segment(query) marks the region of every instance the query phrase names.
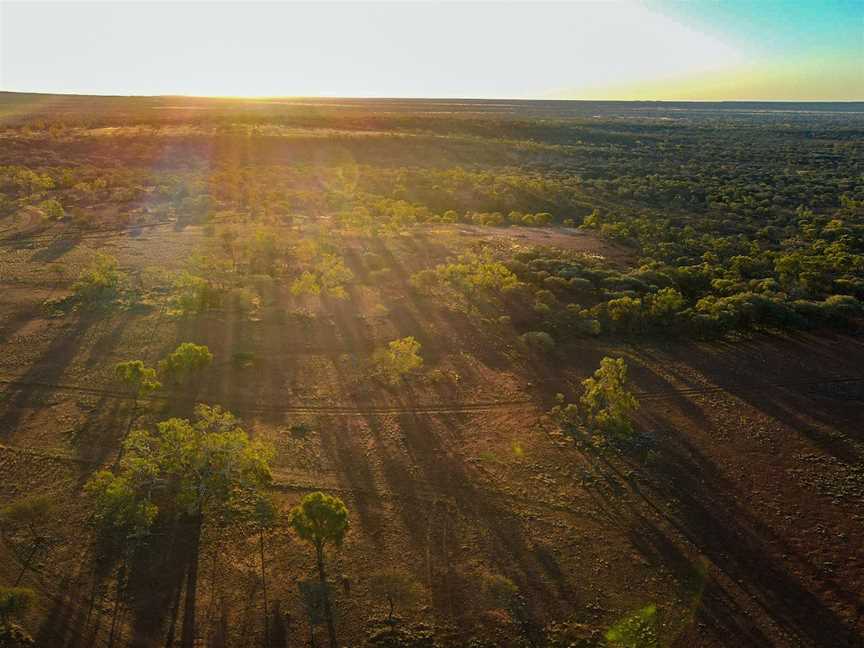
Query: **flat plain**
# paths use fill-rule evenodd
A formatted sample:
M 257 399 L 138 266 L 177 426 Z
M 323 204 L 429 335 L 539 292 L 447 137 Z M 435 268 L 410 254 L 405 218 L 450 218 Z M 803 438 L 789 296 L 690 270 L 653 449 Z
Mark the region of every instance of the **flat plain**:
M 314 554 L 282 523 L 267 535 L 263 593 L 258 536 L 234 527 L 207 528 L 194 553 L 165 523 L 129 568 L 97 556 L 91 501 L 83 487 L 97 470 L 115 468 L 129 420 L 142 430 L 170 417 L 190 417 L 195 403 L 219 404 L 237 416 L 250 437 L 272 444 L 272 493 L 282 513 L 317 489 L 344 499 L 352 522 L 343 546 L 327 551 L 337 629 L 344 645 L 362 646 L 388 612 L 370 582 L 383 568 L 398 568 L 417 585 L 399 613 L 403 645 L 482 646 L 861 646 L 864 632 L 864 360 L 860 300 L 864 295 L 864 106 L 822 105 L 322 100 L 253 101 L 61 97 L 5 94 L 0 102 L 0 505 L 47 494 L 55 507 L 45 526 L 46 545 L 21 580 L 39 595 L 24 623 L 39 646 L 164 646 L 178 641 L 190 559 L 198 564 L 196 601 L 198 646 L 301 646 L 326 636 L 303 599 L 301 583 L 315 574 Z M 629 439 L 597 443 L 575 438 L 550 415 L 558 393 L 574 402 L 604 357 L 624 358 L 638 407 Z M 208 346 L 214 361 L 197 379 L 132 400 L 114 378 L 117 363 L 137 358 L 154 367 L 183 341 Z M 419 343 L 423 366 L 391 382 L 376 372 L 376 351 L 407 336 Z M 111 300 L 95 305 L 81 300 L 80 282 L 98 258 L 112 259 L 123 283 Z M 20 546 L 6 536 L 0 546 L 0 582 L 11 584 L 21 571 Z M 497 578 L 518 590 L 519 605 L 505 605 L 493 595 Z M 531 333 L 545 333 L 553 344 L 533 344 Z

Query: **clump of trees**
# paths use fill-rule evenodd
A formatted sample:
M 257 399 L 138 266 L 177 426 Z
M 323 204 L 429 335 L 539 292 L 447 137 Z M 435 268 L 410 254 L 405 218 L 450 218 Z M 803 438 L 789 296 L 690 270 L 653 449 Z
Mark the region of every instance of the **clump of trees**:
M 115 379 L 123 388 L 125 392 L 132 401 L 129 429 L 137 416 L 140 399 L 147 397 L 162 388 L 162 380 L 178 385 L 187 384 L 202 373 L 213 362 L 213 356 L 208 347 L 190 342 L 183 342 L 159 363 L 157 368 L 149 367 L 141 360 L 128 360 L 116 364 L 114 370 Z
M 224 308 L 244 313 L 253 313 L 260 305 L 261 300 L 254 287 L 254 278 L 260 276 L 269 277 L 269 275 L 259 275 L 243 274 L 239 267 L 234 265 L 237 261 L 224 258 L 217 253 L 209 254 L 198 253 L 191 257 L 186 268 L 174 277 L 172 298 L 173 312 L 184 316 L 195 315 L 211 310 Z M 251 266 L 243 265 L 244 270 Z
M 421 344 L 411 336 L 390 341 L 387 347 L 377 349 L 372 355 L 372 365 L 374 373 L 383 381 L 395 386 L 401 383 L 405 377 L 423 367 L 423 359 L 420 354 Z
M 794 296 L 794 291 L 784 288 L 782 277 L 770 275 L 747 279 L 726 277 L 739 272 L 759 274 L 766 263 L 735 257 L 728 265 L 715 267 L 709 263 L 671 267 L 651 260 L 632 270 L 613 269 L 597 258 L 569 251 L 536 248 L 519 251 L 507 259 L 491 250 L 414 274 L 411 283 L 419 293 L 433 297 L 454 308 L 488 319 L 506 317 L 517 332 L 546 332 L 561 344 L 572 338 L 607 334 L 631 336 L 665 336 L 672 334 L 706 338 L 747 330 L 825 327 L 850 328 L 864 318 L 864 305 L 854 275 L 836 276 L 829 283 L 848 294 L 827 295 L 821 300 Z
M 305 295 L 311 295 L 316 296 L 322 294 L 339 299 L 344 299 L 348 296 L 345 286 L 354 279 L 354 274 L 345 264 L 342 258 L 334 254 L 328 253 L 321 253 L 315 258 L 311 268 L 302 272 L 292 283 L 290 287 L 291 293 L 296 296 Z
M 63 218 L 65 214 L 62 204 L 57 199 L 48 199 L 39 204 L 39 208 L 43 215 L 48 220 L 59 220 Z
M 254 313 L 261 305 L 264 288 L 286 272 L 288 250 L 278 231 L 273 226 L 261 224 L 239 228 L 233 223 L 235 215 L 223 212 L 222 217 L 230 221 L 218 228 L 212 226 L 210 237 L 202 248 L 190 257 L 185 269 L 175 274 L 172 299 L 173 312 L 186 316 L 199 314 L 210 310 L 223 309 L 244 313 Z
M 136 546 L 147 540 L 158 519 L 183 521 L 190 529 L 193 551 L 186 578 L 186 598 L 182 632 L 182 645 L 191 647 L 195 636 L 195 608 L 198 572 L 198 550 L 203 528 L 218 527 L 231 521 L 256 516 L 271 481 L 270 464 L 274 452 L 268 445 L 250 439 L 233 415 L 219 407 L 198 405 L 193 420 L 174 418 L 157 423 L 155 430 L 134 430 L 124 442 L 123 457 L 114 471 L 99 471 L 87 482 L 86 491 L 94 500 L 95 520 L 102 533 L 122 537 L 124 568 Z
M 211 274 L 206 277 L 187 271 L 181 271 L 174 279 L 173 283 L 174 293 L 172 299 L 173 305 L 176 312 L 183 315 L 199 314 L 207 310 L 221 307 L 227 293 L 227 286 L 220 281 L 218 274 Z
M 485 251 L 479 254 L 471 253 L 461 256 L 456 262 L 441 264 L 431 269 L 423 270 L 411 276 L 410 282 L 413 288 L 423 295 L 436 298 L 452 308 L 476 314 L 481 313 L 488 308 L 498 306 L 503 298 L 521 288 L 518 278 L 504 263 L 495 259 L 490 251 Z

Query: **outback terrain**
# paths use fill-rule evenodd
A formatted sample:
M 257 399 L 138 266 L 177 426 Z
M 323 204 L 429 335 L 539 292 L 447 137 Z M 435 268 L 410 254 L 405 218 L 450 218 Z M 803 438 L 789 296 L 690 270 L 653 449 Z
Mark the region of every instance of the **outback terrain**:
M 864 106 L 857 104 L 713 104 L 64 97 L 0 93 L 0 507 L 0 585 L 31 588 L 34 604 L 14 622 L 40 646 L 328 646 L 314 550 L 289 524 L 290 510 L 318 490 L 343 500 L 350 523 L 343 541 L 326 546 L 327 594 L 339 646 L 864 647 L 864 188 Z M 146 433 L 172 417 L 194 420 L 196 403 L 223 407 L 269 459 L 265 493 L 276 515 L 265 527 L 243 515 L 209 514 L 202 522 L 170 508 L 156 480 L 159 513 L 136 532 L 105 513 L 93 476 L 125 474 Z M 604 358 L 624 359 L 633 407 L 622 430 L 563 417 L 563 403 L 577 403 Z M 174 375 L 164 360 L 186 342 L 207 347 L 211 359 Z M 158 387 L 121 380 L 116 365 L 136 360 L 158 371 Z M 23 502 L 38 502 L 27 515 L 8 513 Z

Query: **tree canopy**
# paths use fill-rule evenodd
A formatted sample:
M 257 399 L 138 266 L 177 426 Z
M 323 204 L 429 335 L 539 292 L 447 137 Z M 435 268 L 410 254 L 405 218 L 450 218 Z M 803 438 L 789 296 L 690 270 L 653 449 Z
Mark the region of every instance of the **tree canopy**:
M 264 443 L 251 440 L 232 414 L 217 406 L 198 405 L 193 420 L 174 418 L 157 423 L 155 430 L 134 430 L 124 442 L 124 455 L 116 472 L 100 471 L 88 482 L 87 490 L 95 498 L 97 518 L 107 525 L 124 529 L 128 534 L 145 533 L 158 514 L 187 515 L 203 514 L 224 519 L 240 515 L 250 515 L 255 511 L 271 479 L 269 464 L 273 455 L 273 449 Z
M 289 521 L 290 525 L 300 538 L 318 547 L 322 547 L 327 544 L 341 545 L 349 526 L 347 507 L 341 499 L 318 491 L 305 496 L 297 506 L 291 510 Z

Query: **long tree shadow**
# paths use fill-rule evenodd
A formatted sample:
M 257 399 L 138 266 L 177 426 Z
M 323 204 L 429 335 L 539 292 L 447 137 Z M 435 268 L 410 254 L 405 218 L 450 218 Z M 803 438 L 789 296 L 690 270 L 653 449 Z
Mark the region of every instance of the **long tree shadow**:
M 322 452 L 335 469 L 339 479 L 352 493 L 361 524 L 373 539 L 379 538 L 383 525 L 377 502 L 379 498 L 377 485 L 365 451 L 361 444 L 363 437 L 350 428 L 349 419 L 342 417 L 322 418 L 318 420 Z
M 790 555 L 800 564 L 806 565 L 806 559 L 766 525 L 737 503 L 734 498 L 735 488 L 702 453 L 683 437 L 669 435 L 659 448 L 663 460 L 656 473 L 664 476 L 663 480 L 649 480 L 650 490 L 645 489 L 633 480 L 628 480 L 631 489 L 654 513 L 661 516 L 720 570 L 743 589 L 763 610 L 766 615 L 810 645 L 845 645 L 854 639 L 855 631 L 795 576 L 787 565 L 778 563 L 775 557 L 779 552 Z M 856 595 L 841 589 L 834 593 L 851 605 L 858 603 Z M 678 506 L 671 512 L 660 503 L 674 498 Z M 621 474 L 607 459 L 601 463 L 602 469 Z M 754 628 L 746 628 L 749 636 L 762 634 Z M 715 619 L 722 618 L 722 614 L 713 614 Z
M 65 371 L 73 361 L 79 349 L 80 342 L 93 325 L 100 321 L 94 314 L 80 315 L 68 328 L 54 337 L 41 355 L 27 370 L 23 375 L 17 377 L 16 384 L 6 391 L 6 397 L 0 401 L 0 419 L 3 423 L 0 427 L 0 438 L 6 437 L 19 426 L 27 409 L 41 404 L 44 393 L 52 391 L 52 386 L 58 383 Z
M 693 622 L 697 620 L 705 624 L 707 631 L 719 639 L 734 638 L 747 646 L 770 648 L 774 644 L 739 606 L 730 597 L 720 584 L 698 565 L 699 561 L 687 556 L 673 539 L 655 523 L 640 514 L 635 520 L 628 533 L 631 542 L 640 555 L 650 561 L 651 566 L 659 570 L 670 570 L 679 586 L 681 602 L 677 608 L 667 611 L 664 616 L 669 627 L 670 646 L 682 635 L 686 638 Z
M 712 380 L 716 385 L 754 408 L 774 418 L 805 436 L 822 450 L 847 463 L 857 462 L 861 456 L 860 443 L 864 442 L 864 435 L 858 414 L 864 398 L 860 366 L 864 359 L 864 349 L 858 340 L 841 336 L 841 344 L 836 346 L 817 336 L 806 335 L 795 337 L 761 337 L 745 345 L 689 346 L 675 354 L 687 365 L 693 367 Z M 808 358 L 809 366 L 798 366 L 795 359 Z M 854 381 L 837 383 L 832 381 L 846 379 Z
M 475 486 L 475 478 L 470 475 L 464 462 L 454 448 L 447 446 L 430 423 L 431 418 L 408 412 L 397 417 L 408 454 L 433 492 L 456 508 L 438 521 L 448 522 L 441 532 L 446 534 L 446 542 L 438 552 L 439 563 L 445 566 L 438 589 L 433 585 L 433 599 L 440 615 L 456 610 L 458 618 L 471 613 L 469 607 L 458 608 L 453 602 L 455 573 L 452 568 L 451 549 L 470 540 L 459 536 L 457 521 L 465 521 L 469 528 L 478 526 L 482 543 L 478 550 L 502 573 L 513 579 L 520 587 L 535 617 L 554 614 L 556 608 L 560 605 L 541 575 L 548 570 L 548 560 L 541 562 L 527 539 L 527 532 L 519 516 L 495 502 Z M 444 416 L 440 422 L 448 428 L 463 424 L 454 416 Z
M 186 524 L 164 520 L 158 526 L 146 545 L 135 553 L 129 567 L 127 604 L 132 616 L 130 625 L 131 635 L 130 646 L 143 648 L 158 645 L 172 646 L 179 640 L 181 597 L 191 561 L 198 561 L 199 546 L 192 528 L 194 523 Z
M 42 263 L 49 263 L 55 261 L 77 247 L 81 240 L 81 231 L 76 231 L 66 235 L 62 234 L 51 241 L 49 245 L 40 249 L 31 256 L 31 262 Z

